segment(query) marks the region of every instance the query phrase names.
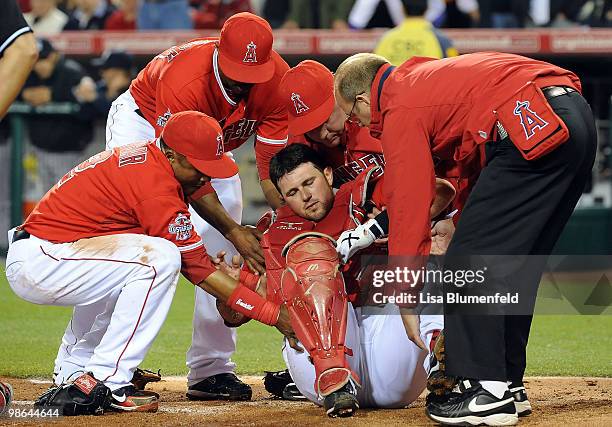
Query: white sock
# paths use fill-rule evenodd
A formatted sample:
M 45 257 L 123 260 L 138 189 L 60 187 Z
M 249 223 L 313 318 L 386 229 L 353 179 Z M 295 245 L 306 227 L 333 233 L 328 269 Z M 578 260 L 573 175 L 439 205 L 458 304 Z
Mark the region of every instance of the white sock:
M 508 389 L 508 384 L 504 381 L 479 381 L 482 387 L 489 392 L 499 399 L 502 399 L 505 393 Z

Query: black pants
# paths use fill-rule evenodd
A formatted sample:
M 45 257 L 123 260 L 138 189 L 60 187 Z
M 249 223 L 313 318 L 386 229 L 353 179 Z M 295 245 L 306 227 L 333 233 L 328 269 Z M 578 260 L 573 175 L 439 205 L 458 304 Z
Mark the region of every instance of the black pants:
M 549 255 L 578 201 L 593 167 L 597 145 L 596 129 L 590 107 L 579 93 L 574 92 L 551 98 L 548 102 L 566 124 L 570 132 L 569 140 L 550 153 L 534 161 L 526 161 L 508 138 L 500 141 L 487 143 L 487 162 L 466 204 L 447 252 L 447 259 L 469 255 Z M 445 319 L 447 374 L 466 378 L 509 381 L 522 380 L 526 364 L 526 348 L 532 316 L 492 315 L 488 316 L 446 314 Z M 531 276 L 527 285 L 531 287 L 535 296 L 542 271 Z M 508 288 L 512 288 L 513 278 L 508 279 Z M 521 277 L 522 286 L 525 279 Z

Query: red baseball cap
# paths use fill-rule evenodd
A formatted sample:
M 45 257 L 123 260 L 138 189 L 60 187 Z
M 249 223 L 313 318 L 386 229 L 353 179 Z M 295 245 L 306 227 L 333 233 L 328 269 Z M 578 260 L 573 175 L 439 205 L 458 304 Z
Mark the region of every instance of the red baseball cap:
M 165 144 L 177 152 L 185 156 L 191 165 L 203 174 L 212 178 L 228 178 L 238 173 L 238 167 L 234 161 L 224 154 L 222 131 L 217 121 L 204 113 L 193 111 L 183 111 L 172 115 L 164 126 L 161 137 Z
M 288 127 L 290 135 L 301 135 L 320 126 L 328 120 L 333 111 L 335 103 L 334 92 L 334 81 L 333 74 L 323 65 L 313 60 L 306 60 L 301 62 L 295 67 L 287 71 L 280 82 L 280 93 L 287 107 L 288 115 Z
M 224 75 L 233 80 L 244 83 L 263 83 L 269 81 L 274 76 L 275 64 L 271 56 L 273 41 L 272 29 L 265 19 L 251 13 L 244 12 L 233 15 L 225 21 L 220 33 L 219 50 L 219 65 Z

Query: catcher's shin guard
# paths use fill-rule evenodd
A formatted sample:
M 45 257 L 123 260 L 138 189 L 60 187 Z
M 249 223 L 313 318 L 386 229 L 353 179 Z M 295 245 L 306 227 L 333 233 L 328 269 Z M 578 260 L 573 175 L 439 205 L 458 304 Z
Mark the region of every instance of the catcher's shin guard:
M 322 398 L 340 389 L 350 381 L 358 386 L 359 382 L 357 375 L 351 371 L 346 358 L 346 354 L 352 354 L 350 349 L 345 347 L 345 339 L 348 303 L 343 278 L 339 270 L 339 262 L 334 240 L 329 236 L 319 233 L 310 232 L 301 234 L 292 239 L 283 249 L 282 254 L 286 260 L 286 268 L 281 277 L 281 290 L 290 315 L 292 326 L 299 340 L 309 353 L 313 361 L 316 373 L 315 389 Z

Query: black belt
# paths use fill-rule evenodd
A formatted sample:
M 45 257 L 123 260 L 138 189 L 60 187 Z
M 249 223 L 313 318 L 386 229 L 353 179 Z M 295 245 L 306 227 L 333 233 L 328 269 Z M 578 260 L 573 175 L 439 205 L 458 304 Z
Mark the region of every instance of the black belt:
M 134 110 L 135 113 L 141 117 L 146 120 L 145 116 L 144 115 L 140 109 L 138 109 Z
M 542 91 L 546 98 L 549 99 L 562 95 L 568 94 L 576 91 L 576 90 L 570 87 L 562 86 L 550 86 L 542 88 Z
M 12 242 L 10 243 L 14 243 L 17 241 L 30 238 L 30 234 L 24 229 L 20 229 L 22 230 L 16 230 L 14 234 L 13 235 Z

